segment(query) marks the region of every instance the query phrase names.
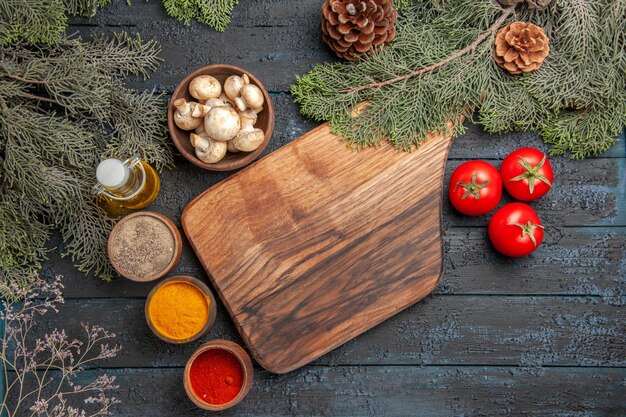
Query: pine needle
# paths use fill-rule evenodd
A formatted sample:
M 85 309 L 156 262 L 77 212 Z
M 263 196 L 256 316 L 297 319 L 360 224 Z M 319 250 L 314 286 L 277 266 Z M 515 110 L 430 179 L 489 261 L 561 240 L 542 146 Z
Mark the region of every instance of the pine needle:
M 223 32 L 231 21 L 231 14 L 238 0 L 163 0 L 163 4 L 168 14 L 188 26 L 191 20 L 195 19 L 199 22 L 207 25 L 218 31 Z
M 159 47 L 152 41 L 144 41 L 137 36 L 118 34 L 111 38 L 97 38 L 87 41 L 76 38 L 63 38 L 53 46 L 30 46 L 22 44 L 1 48 L 0 73 L 0 281 L 24 284 L 35 278 L 46 255 L 46 246 L 53 229 L 60 229 L 64 241 L 65 255 L 70 257 L 81 271 L 93 273 L 105 279 L 112 278 L 112 269 L 106 257 L 106 241 L 114 222 L 95 203 L 90 191 L 94 181 L 95 165 L 108 155 L 123 158 L 138 154 L 160 169 L 172 165 L 173 161 L 163 118 L 166 113 L 162 95 L 147 91 L 136 91 L 122 86 L 128 74 L 147 76 L 159 65 Z
M 626 2 L 611 0 L 555 0 L 545 9 L 533 10 L 520 3 L 511 14 L 493 0 L 431 0 L 415 2 L 402 1 L 403 15 L 398 20 L 397 36 L 390 46 L 359 62 L 318 65 L 294 84 L 291 90 L 304 115 L 320 121 L 329 121 L 332 131 L 340 135 L 354 148 L 376 145 L 386 139 L 399 148 L 409 151 L 422 142 L 428 133 L 445 131 L 447 121 L 455 121 L 455 135 L 464 131 L 459 121 L 477 111 L 475 120 L 489 132 L 497 133 L 515 130 L 536 130 L 550 146 L 553 154 L 570 153 L 571 158 L 583 158 L 607 151 L 626 122 L 626 37 L 625 32 Z M 528 21 L 543 27 L 550 40 L 550 54 L 540 69 L 525 75 L 511 75 L 496 65 L 492 57 L 494 35 L 498 28 L 513 21 Z M 352 110 L 361 102 L 369 102 L 364 110 L 354 117 Z
M 0 47 L 12 44 L 19 41 L 31 44 L 55 44 L 62 40 L 68 21 L 67 15 L 93 18 L 99 10 L 113 0 L 0 0 Z M 230 22 L 233 9 L 239 0 L 163 0 L 163 5 L 169 15 L 189 25 L 192 18 L 219 31 L 224 31 Z M 150 44 L 146 44 L 145 48 L 150 48 Z

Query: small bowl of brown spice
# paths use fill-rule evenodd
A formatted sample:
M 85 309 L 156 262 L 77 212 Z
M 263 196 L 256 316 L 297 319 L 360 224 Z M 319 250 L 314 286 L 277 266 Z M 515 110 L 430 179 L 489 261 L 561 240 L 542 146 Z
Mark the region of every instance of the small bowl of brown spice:
M 182 250 L 182 239 L 178 230 L 172 221 L 158 213 L 145 211 L 131 214 L 120 220 L 111 231 L 108 242 L 108 256 L 115 270 L 122 276 L 128 279 L 139 282 L 149 282 L 163 277 L 173 269 L 180 259 Z

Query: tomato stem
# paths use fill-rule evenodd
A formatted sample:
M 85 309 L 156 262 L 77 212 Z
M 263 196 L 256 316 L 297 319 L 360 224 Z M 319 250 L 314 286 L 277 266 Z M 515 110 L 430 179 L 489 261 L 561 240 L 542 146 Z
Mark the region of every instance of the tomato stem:
M 538 171 L 544 166 L 546 160 L 546 156 L 544 155 L 540 162 L 534 167 L 524 158 L 521 156 L 519 156 L 520 161 L 518 163 L 526 172 L 523 173 L 515 177 L 510 179 L 509 181 L 519 181 L 524 179 L 528 179 L 529 188 L 530 194 L 533 194 L 536 180 L 542 181 L 551 187 L 551 182 L 542 174 Z
M 536 249 L 537 246 L 536 238 L 532 233 L 534 229 L 539 228 L 543 229 L 545 228 L 541 225 L 537 225 L 533 224 L 529 221 L 524 225 L 525 224 L 515 223 L 510 223 L 507 225 L 512 225 L 520 227 L 522 230 L 522 237 L 524 237 L 528 235 L 533 244 Z
M 457 187 L 460 186 L 466 190 L 462 197 L 463 200 L 470 195 L 474 196 L 475 201 L 480 199 L 480 190 L 489 184 L 489 179 L 482 183 L 477 183 L 477 171 L 473 171 L 471 182 L 462 182 L 460 181 L 455 184 L 454 191 L 456 191 Z

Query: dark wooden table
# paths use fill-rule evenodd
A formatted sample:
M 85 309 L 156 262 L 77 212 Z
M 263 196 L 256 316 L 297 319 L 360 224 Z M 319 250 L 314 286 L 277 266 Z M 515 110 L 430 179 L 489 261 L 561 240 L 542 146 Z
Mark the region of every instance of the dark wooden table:
M 470 218 L 459 215 L 444 201 L 445 245 L 445 275 L 434 295 L 302 369 L 278 377 L 257 367 L 253 389 L 242 404 L 220 415 L 241 416 L 474 416 L 478 415 L 613 416 L 626 415 L 625 293 L 626 251 L 625 145 L 624 137 L 603 156 L 575 162 L 562 157 L 552 157 L 556 178 L 554 190 L 534 205 L 546 227 L 545 243 L 533 255 L 517 260 L 504 258 L 491 249 L 486 234 L 487 217 Z M 288 91 L 296 75 L 303 74 L 315 64 L 334 59 L 321 42 L 319 24 L 321 0 L 242 0 L 226 33 L 218 33 L 193 22 L 189 28 L 167 16 L 158 0 L 149 2 L 135 1 L 130 7 L 120 0 L 99 13 L 92 21 L 74 19 L 70 30 L 88 35 L 127 30 L 161 42 L 164 62 L 151 80 L 132 82 L 135 88 L 155 88 L 169 94 L 183 77 L 197 67 L 213 63 L 228 63 L 244 67 L 258 76 L 271 91 L 276 110 L 276 127 L 269 153 L 316 126 L 301 116 Z M 77 330 L 80 320 L 100 324 L 116 333 L 124 348 L 119 356 L 100 365 L 117 377 L 120 387 L 117 396 L 123 401 L 115 415 L 173 417 L 203 415 L 186 397 L 181 383 L 184 361 L 201 342 L 176 347 L 160 341 L 150 333 L 143 316 L 144 299 L 153 285 L 117 280 L 109 284 L 78 273 L 67 260 L 54 255 L 45 267 L 45 275 L 63 274 L 68 299 L 59 314 L 49 316 L 45 326 Z M 193 197 L 229 175 L 204 171 L 179 158 L 175 169 L 162 174 L 162 193 L 150 209 L 166 214 L 180 225 L 180 213 Z M 472 126 L 467 133 L 456 140 L 450 153 L 447 174 L 466 159 L 483 158 L 498 166 L 503 157 L 520 146 L 546 147 L 533 132 L 491 136 Z M 202 339 L 225 338 L 242 343 L 221 305 L 215 327 Z M 174 272 L 207 278 L 187 244 L 181 262 Z M 101 368 L 86 371 L 87 375 L 104 372 Z

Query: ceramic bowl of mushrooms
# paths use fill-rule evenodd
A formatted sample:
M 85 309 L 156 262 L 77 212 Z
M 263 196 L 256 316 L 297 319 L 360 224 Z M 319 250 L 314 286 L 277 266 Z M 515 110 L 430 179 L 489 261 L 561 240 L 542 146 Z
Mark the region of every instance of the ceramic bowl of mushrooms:
M 168 128 L 173 141 L 180 153 L 192 163 L 207 170 L 220 171 L 228 171 L 240 168 L 254 161 L 267 146 L 273 133 L 274 121 L 274 109 L 268 93 L 260 81 L 248 71 L 232 65 L 218 64 L 203 67 L 188 75 L 178 86 L 172 96 L 168 111 Z

